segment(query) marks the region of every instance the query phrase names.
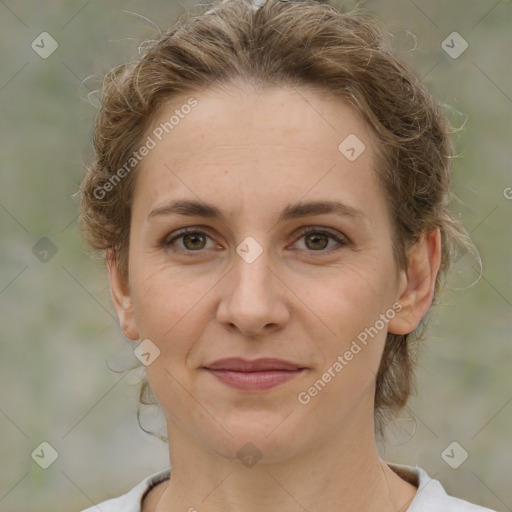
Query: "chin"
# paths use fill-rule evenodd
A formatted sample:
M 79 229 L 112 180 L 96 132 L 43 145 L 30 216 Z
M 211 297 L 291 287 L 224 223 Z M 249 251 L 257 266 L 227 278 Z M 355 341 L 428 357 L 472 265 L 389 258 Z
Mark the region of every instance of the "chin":
M 224 431 L 213 439 L 211 437 L 211 430 L 204 438 L 211 448 L 221 456 L 233 460 L 238 459 L 248 467 L 257 462 L 272 463 L 283 461 L 293 456 L 300 448 L 299 444 L 300 440 L 296 434 L 296 425 L 291 421 L 282 419 L 287 415 L 277 417 L 266 415 L 267 421 L 263 421 L 262 415 L 252 414 L 249 420 L 243 421 L 239 417 L 237 422 L 232 423 L 225 427 L 229 434 Z

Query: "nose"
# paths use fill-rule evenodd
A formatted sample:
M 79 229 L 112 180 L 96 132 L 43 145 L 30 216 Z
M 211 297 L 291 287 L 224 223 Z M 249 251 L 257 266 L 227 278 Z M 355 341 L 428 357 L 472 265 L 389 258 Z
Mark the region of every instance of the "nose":
M 266 335 L 283 327 L 289 319 L 289 311 L 284 299 L 287 289 L 283 281 L 269 265 L 268 251 L 264 250 L 255 261 L 249 263 L 237 254 L 232 268 L 224 280 L 222 298 L 217 311 L 217 321 L 231 329 L 236 329 L 245 335 Z

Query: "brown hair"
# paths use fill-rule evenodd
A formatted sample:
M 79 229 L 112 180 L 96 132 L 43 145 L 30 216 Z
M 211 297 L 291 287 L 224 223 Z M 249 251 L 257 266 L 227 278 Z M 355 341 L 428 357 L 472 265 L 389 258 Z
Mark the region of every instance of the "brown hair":
M 344 13 L 329 2 L 268 0 L 258 9 L 248 0 L 224 0 L 198 14 L 179 21 L 158 38 L 145 44 L 136 60 L 113 69 L 105 78 L 94 137 L 95 159 L 81 185 L 81 227 L 86 240 L 97 250 L 111 249 L 117 265 L 124 275 L 128 275 L 127 260 L 134 172 L 129 170 L 113 183 L 113 178 L 133 155 L 160 106 L 179 94 L 202 90 L 212 85 L 231 84 L 241 81 L 260 88 L 285 86 L 314 87 L 333 94 L 354 106 L 372 129 L 378 140 L 379 177 L 387 197 L 393 233 L 393 248 L 398 268 L 407 268 L 407 249 L 424 233 L 436 227 L 440 227 L 442 242 L 442 261 L 435 288 L 435 302 L 456 249 L 471 250 L 472 246 L 468 236 L 449 208 L 451 163 L 453 148 L 450 125 L 439 105 L 414 73 L 397 59 L 378 24 L 367 15 L 359 12 Z M 375 410 L 375 431 L 382 436 L 385 423 L 404 407 L 413 388 L 414 341 L 421 338 L 426 318 L 410 335 L 388 334 L 376 381 Z M 141 403 L 155 403 L 146 380 L 141 389 Z

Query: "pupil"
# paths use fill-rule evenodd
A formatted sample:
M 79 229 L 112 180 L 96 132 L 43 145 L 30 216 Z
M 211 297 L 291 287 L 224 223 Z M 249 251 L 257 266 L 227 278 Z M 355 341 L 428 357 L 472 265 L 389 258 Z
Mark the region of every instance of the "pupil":
M 318 241 L 318 239 L 322 239 L 323 238 L 325 242 L 326 236 L 321 234 L 316 234 L 314 235 L 309 235 L 310 240 L 313 240 L 313 244 L 317 243 L 315 241 L 315 240 Z M 323 247 L 318 247 L 318 246 L 315 248 L 325 248 L 325 244 Z
M 194 234 L 187 234 L 184 239 L 185 243 L 185 246 L 187 246 L 186 240 L 190 240 L 191 239 L 196 241 L 194 242 L 193 240 L 192 245 L 196 247 L 193 248 L 197 248 L 197 244 L 195 242 L 199 241 L 200 244 L 200 240 L 204 238 L 202 235 Z

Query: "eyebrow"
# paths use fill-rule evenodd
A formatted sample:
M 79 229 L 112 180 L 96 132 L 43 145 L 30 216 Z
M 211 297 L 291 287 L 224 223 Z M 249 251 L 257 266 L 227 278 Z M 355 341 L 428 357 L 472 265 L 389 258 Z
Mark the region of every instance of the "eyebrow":
M 290 204 L 285 207 L 280 214 L 277 223 L 298 218 L 316 215 L 327 214 L 336 214 L 343 217 L 348 217 L 358 221 L 363 221 L 367 218 L 362 211 L 338 201 L 332 201 L 322 200 L 320 201 L 301 202 L 296 204 Z M 147 216 L 148 219 L 163 215 L 177 215 L 195 217 L 201 217 L 218 220 L 227 223 L 227 216 L 216 206 L 202 201 L 181 199 L 172 201 L 167 204 L 154 208 Z

